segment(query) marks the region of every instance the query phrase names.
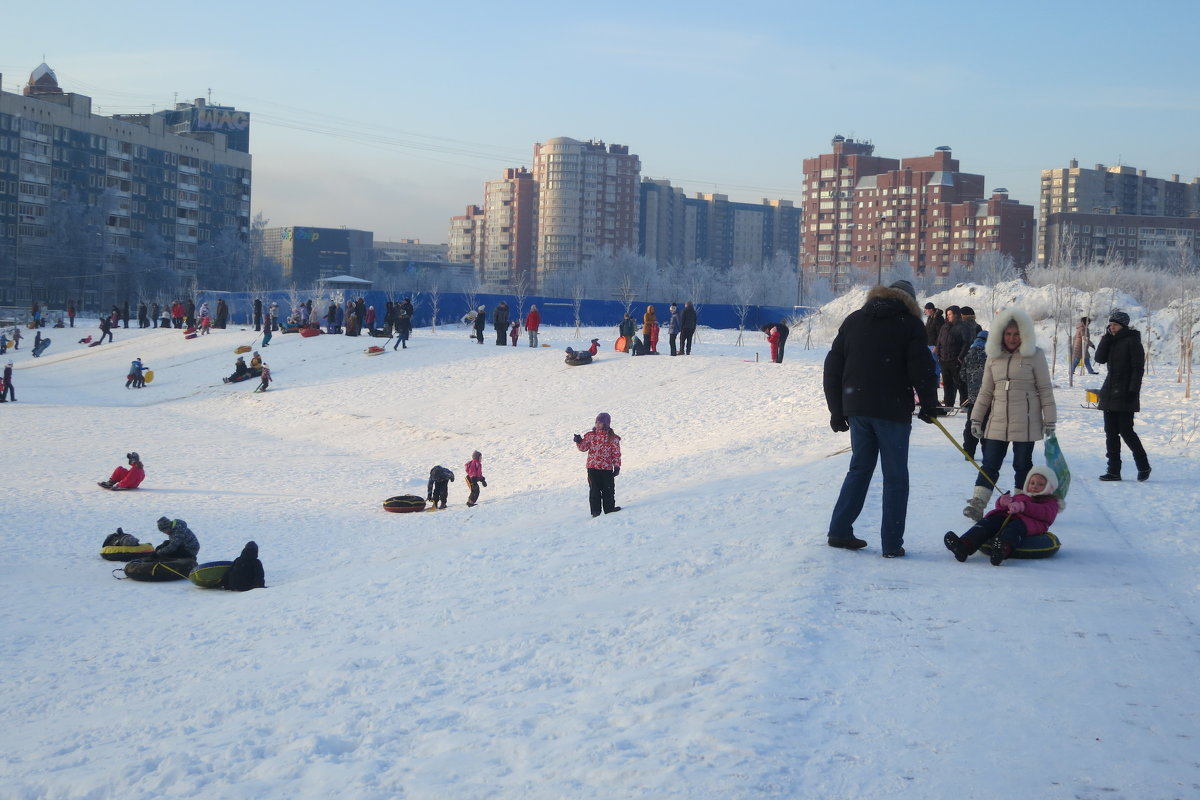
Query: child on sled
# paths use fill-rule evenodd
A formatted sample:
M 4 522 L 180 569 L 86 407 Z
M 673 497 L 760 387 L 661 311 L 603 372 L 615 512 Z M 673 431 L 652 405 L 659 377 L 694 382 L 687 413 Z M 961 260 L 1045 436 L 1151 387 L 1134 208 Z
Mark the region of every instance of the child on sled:
M 1009 557 L 1022 538 L 1046 533 L 1064 506 L 1063 501 L 1053 495 L 1059 484 L 1054 471 L 1044 465 L 1035 465 L 1027 475 L 1024 487 L 1014 494 L 1004 493 L 997 499 L 995 507 L 961 537 L 952 532 L 944 534 L 944 543 L 959 562 L 963 562 L 986 542 L 990 542 L 991 564 L 998 566 Z

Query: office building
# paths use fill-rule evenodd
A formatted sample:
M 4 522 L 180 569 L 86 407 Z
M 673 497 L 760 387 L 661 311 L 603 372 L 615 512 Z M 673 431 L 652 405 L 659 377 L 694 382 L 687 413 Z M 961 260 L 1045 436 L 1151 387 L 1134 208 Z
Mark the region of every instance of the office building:
M 373 232 L 343 228 L 328 228 L 300 226 L 268 228 L 263 231 L 263 253 L 266 258 L 281 265 L 285 285 L 293 285 L 301 289 L 311 289 L 321 280 L 340 275 L 359 276 L 375 266 Z

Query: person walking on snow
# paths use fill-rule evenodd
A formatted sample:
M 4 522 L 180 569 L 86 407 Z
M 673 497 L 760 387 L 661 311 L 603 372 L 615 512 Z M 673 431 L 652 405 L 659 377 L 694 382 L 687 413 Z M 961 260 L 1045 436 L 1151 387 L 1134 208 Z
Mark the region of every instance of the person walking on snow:
M 1144 352 L 1139 331 L 1129 327 L 1129 314 L 1118 310 L 1111 314 L 1106 332 L 1101 338 L 1095 354 L 1095 363 L 1107 365 L 1108 373 L 1100 390 L 1098 406 L 1103 412 L 1106 443 L 1107 470 L 1100 480 L 1107 481 L 1121 481 L 1121 440 L 1130 450 L 1137 469 L 1137 481 L 1145 481 L 1150 477 L 1151 469 L 1145 449 L 1134 429 L 1134 414 L 1140 411 L 1140 390 L 1144 372 Z
M 980 388 L 970 414 L 971 434 L 981 441 L 983 464 L 975 483 L 974 494 L 963 510 L 964 515 L 978 522 L 1000 477 L 1000 470 L 1011 443 L 1013 452 L 1014 487 L 1023 487 L 1032 464 L 1035 442 L 1054 435 L 1056 423 L 1056 405 L 1048 366 L 1042 349 L 1037 345 L 1035 328 L 1031 316 L 1022 309 L 1010 308 L 998 312 L 991 324 L 985 350 L 987 356 Z
M 466 505 L 471 507 L 477 504 L 480 486 L 486 487 L 487 483 L 482 473 L 482 456 L 480 451 L 474 451 L 470 460 L 464 466 L 467 482 L 470 492 Z
M 269 385 L 273 380 L 268 365 L 264 362 L 261 368 L 261 384 L 253 391 L 258 392 L 264 392 L 268 390 Z M 267 342 L 264 341 L 264 347 Z
M 622 507 L 615 505 L 615 478 L 620 474 L 621 460 L 620 437 L 611 428 L 611 416 L 602 412 L 596 418 L 593 429 L 582 436 L 575 434 L 573 439 L 578 449 L 588 454 L 586 465 L 589 489 L 589 504 L 592 517 L 598 517 L 602 512 L 606 514 L 620 511 Z

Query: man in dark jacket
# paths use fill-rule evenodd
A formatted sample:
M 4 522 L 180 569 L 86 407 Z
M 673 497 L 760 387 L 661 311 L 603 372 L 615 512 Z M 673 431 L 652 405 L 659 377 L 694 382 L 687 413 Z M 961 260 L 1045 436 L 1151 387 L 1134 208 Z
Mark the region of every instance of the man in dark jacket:
M 684 355 L 690 355 L 694 335 L 697 325 L 697 313 L 692 301 L 687 301 L 681 313 L 680 352 Z
M 1106 442 L 1107 472 L 1099 478 L 1103 481 L 1121 481 L 1121 440 L 1131 449 L 1137 470 L 1137 481 L 1146 481 L 1152 472 L 1146 452 L 1134 428 L 1134 414 L 1140 410 L 1140 390 L 1144 372 L 1144 351 L 1138 330 L 1129 327 L 1129 314 L 1117 310 L 1110 316 L 1107 330 L 1096 347 L 1094 359 L 1097 364 L 1107 364 L 1108 373 L 1099 392 L 1098 405 L 1103 413 Z
M 427 489 L 427 500 L 431 502 L 430 510 L 439 509 L 445 509 L 448 495 L 448 483 L 455 480 L 454 472 L 438 464 L 430 470 Z
M 486 310 L 484 305 L 479 305 L 473 322 L 474 336 L 477 340 L 478 344 L 482 345 L 484 340 L 484 336 L 483 332 L 486 324 Z
M 946 320 L 938 335 L 937 354 L 941 370 L 943 387 L 943 404 L 948 407 L 954 407 L 957 403 L 960 391 L 964 401 L 966 393 L 961 384 L 960 374 L 962 361 L 974 338 L 967 338 L 967 329 L 961 318 L 960 307 L 951 304 L 945 311 Z
M 869 293 L 864 306 L 843 320 L 824 365 L 824 391 L 831 416 L 830 425 L 835 432 L 851 431 L 852 458 L 827 530 L 829 546 L 856 550 L 868 544 L 854 535 L 853 524 L 861 512 L 877 462 L 882 462 L 883 480 L 881 529 L 882 555 L 888 558 L 905 556 L 903 545 L 909 491 L 908 454 L 914 389 L 919 399 L 921 420 L 930 424 L 941 411 L 937 406 L 936 380 L 912 283 L 902 279 L 887 287 L 877 286 Z
M 507 335 L 509 318 L 507 304 L 502 300 L 493 311 L 493 323 L 496 333 L 496 344 L 499 346 L 506 346 L 505 336 Z
M 931 302 L 927 302 L 924 307 L 926 337 L 927 345 L 935 364 L 935 374 L 939 382 L 941 378 L 940 365 L 937 361 L 936 353 L 939 334 L 945 323 L 944 313 Z

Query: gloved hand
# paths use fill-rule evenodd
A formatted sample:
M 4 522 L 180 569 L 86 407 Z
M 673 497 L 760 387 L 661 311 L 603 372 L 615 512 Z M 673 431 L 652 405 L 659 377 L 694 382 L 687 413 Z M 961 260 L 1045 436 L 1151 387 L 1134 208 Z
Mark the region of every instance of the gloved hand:
M 1023 501 L 1014 499 L 1008 504 L 1008 513 L 1011 515 L 1021 514 L 1025 508 L 1025 504 Z
M 1013 498 L 1010 494 L 1006 492 L 999 497 L 997 501 L 997 507 L 1003 509 L 1008 509 Z
M 835 432 L 845 432 L 849 431 L 848 417 L 836 415 L 831 415 L 830 422 L 831 429 Z
M 479 479 L 479 482 L 482 486 L 487 487 L 487 482 L 485 478 L 481 476 Z
M 1045 438 L 1050 438 L 1055 435 L 1056 427 L 1056 423 L 1044 423 L 1043 427 L 1044 429 Z
M 618 466 L 613 468 L 613 474 L 614 478 L 619 475 L 620 471 L 620 467 Z
M 977 439 L 983 439 L 983 427 L 982 422 L 973 419 L 970 423 L 970 428 L 972 435 Z
M 573 441 L 577 444 L 582 442 L 582 438 L 580 434 L 575 434 L 573 438 Z
M 927 408 L 921 405 L 917 415 L 918 419 L 928 424 L 934 424 L 934 417 L 944 416 L 946 412 L 945 409 L 936 406 Z

